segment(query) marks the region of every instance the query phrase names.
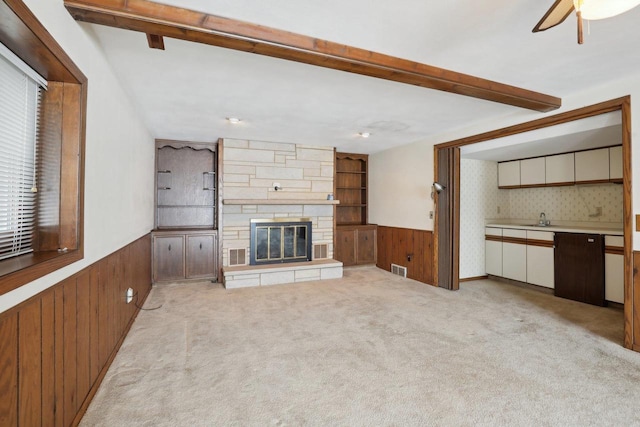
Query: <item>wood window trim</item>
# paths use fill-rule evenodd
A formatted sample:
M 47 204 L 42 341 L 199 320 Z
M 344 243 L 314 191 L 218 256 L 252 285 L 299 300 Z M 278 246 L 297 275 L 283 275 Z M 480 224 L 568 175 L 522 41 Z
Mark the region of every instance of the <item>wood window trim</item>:
M 50 34 L 21 0 L 1 0 L 0 5 L 0 41 L 48 81 L 49 90 L 44 93 L 42 106 L 48 110 L 47 120 L 40 132 L 44 139 L 42 143 L 56 144 L 60 152 L 59 223 L 48 227 L 40 227 L 35 238 L 34 253 L 20 256 L 0 261 L 0 295 L 4 294 L 83 258 L 84 254 L 83 236 L 84 176 L 84 163 L 87 93 L 87 78 Z

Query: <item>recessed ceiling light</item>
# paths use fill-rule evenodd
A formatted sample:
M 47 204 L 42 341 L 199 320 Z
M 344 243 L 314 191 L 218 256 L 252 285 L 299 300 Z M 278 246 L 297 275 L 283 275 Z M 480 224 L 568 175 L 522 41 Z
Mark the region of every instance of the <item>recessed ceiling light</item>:
M 238 118 L 234 117 L 228 117 L 227 120 L 232 124 L 239 124 L 242 120 Z
M 368 132 L 359 132 L 359 135 L 364 138 L 369 138 L 372 134 Z

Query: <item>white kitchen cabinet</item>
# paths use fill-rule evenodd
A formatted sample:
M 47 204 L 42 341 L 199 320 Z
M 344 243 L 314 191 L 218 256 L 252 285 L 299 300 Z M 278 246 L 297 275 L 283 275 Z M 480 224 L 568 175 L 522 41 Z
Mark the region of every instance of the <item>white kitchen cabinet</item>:
M 540 185 L 545 184 L 546 180 L 545 173 L 545 157 L 539 157 L 520 161 L 520 185 L 524 186 L 527 185 Z
M 524 282 L 527 282 L 527 274 L 526 235 L 526 231 L 517 229 L 503 229 L 502 264 L 503 277 Z
M 614 180 L 623 180 L 623 163 L 622 146 L 617 146 L 615 147 L 609 147 L 609 179 Z
M 527 282 L 533 284 L 549 288 L 554 288 L 554 249 L 553 245 L 554 239 L 554 232 L 548 232 L 534 231 L 526 230 L 527 240 Z
M 502 229 L 498 228 L 487 227 L 484 234 L 490 238 L 485 240 L 485 262 L 486 274 L 498 276 L 502 276 L 502 241 L 496 240 L 490 240 L 491 237 L 502 238 Z
M 624 256 L 620 253 L 624 247 L 624 240 L 622 236 L 605 236 L 605 300 L 624 304 Z
M 574 153 L 566 153 L 568 154 L 563 154 L 545 157 L 545 161 L 546 169 L 545 167 L 546 184 L 573 183 L 575 180 L 575 174 Z
M 607 148 L 592 150 L 575 152 L 575 182 L 596 181 L 608 181 L 610 176 L 609 171 L 610 160 L 609 159 L 609 149 Z
M 498 163 L 498 187 L 520 186 L 520 161 L 519 160 L 515 161 L 504 162 Z

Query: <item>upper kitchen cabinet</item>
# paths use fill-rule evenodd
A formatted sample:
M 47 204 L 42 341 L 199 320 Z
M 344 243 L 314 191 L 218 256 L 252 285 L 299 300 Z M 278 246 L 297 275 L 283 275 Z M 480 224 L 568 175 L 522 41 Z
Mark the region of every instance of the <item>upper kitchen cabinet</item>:
M 518 187 L 521 185 L 520 160 L 504 162 L 498 163 L 498 184 L 499 188 L 511 188 Z
M 557 155 L 545 157 L 546 173 L 545 171 L 546 180 L 546 184 L 563 185 L 572 185 L 575 181 L 575 166 L 574 153 L 568 153 Z
M 609 147 L 609 180 L 616 182 L 622 182 L 623 176 L 623 161 L 622 146 Z
M 557 186 L 614 182 L 622 182 L 623 172 L 622 146 L 615 146 L 568 153 L 507 161 L 498 163 L 498 188 L 513 188 Z
M 525 159 L 520 161 L 520 186 L 543 185 L 546 183 L 545 168 L 545 157 L 536 157 L 538 158 Z
M 609 166 L 610 162 L 609 157 L 609 148 L 575 152 L 575 183 L 592 182 L 608 182 L 609 178 Z

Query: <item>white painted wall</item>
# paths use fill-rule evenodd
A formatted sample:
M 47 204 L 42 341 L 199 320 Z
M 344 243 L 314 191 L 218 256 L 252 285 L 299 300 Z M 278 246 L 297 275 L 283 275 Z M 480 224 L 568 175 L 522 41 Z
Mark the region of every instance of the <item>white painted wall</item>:
M 154 149 L 153 138 L 141 121 L 138 114 L 117 80 L 99 47 L 72 18 L 63 5 L 63 0 L 25 0 L 26 4 L 89 79 L 87 115 L 85 176 L 84 242 L 85 254 L 84 259 L 6 294 L 0 296 L 0 313 L 64 279 L 149 232 L 153 227 L 153 193 Z
M 549 113 L 539 113 L 520 110 L 516 110 L 513 114 L 493 120 L 469 124 L 456 131 L 434 136 L 426 140 L 402 147 L 379 152 L 370 156 L 370 202 L 369 213 L 371 222 L 386 226 L 394 226 L 433 230 L 433 221 L 428 220 L 428 211 L 433 209 L 433 202 L 429 197 L 429 191 L 416 191 L 423 186 L 429 186 L 434 181 L 433 164 L 433 149 L 434 145 L 533 120 L 628 95 L 632 97 L 632 141 L 640 141 L 640 106 L 633 104 L 633 100 L 640 97 L 640 73 L 632 76 L 627 76 L 598 87 L 586 88 L 579 93 L 563 98 L 563 108 Z M 633 214 L 640 213 L 640 150 L 632 150 L 632 182 Z M 634 231 L 633 242 L 634 249 L 640 249 L 640 233 Z
M 369 157 L 369 223 L 390 226 L 426 230 L 433 230 L 433 220 L 429 219 L 429 211 L 433 209 L 433 204 L 430 197 L 431 187 L 434 179 L 433 144 L 416 143 L 375 154 Z

